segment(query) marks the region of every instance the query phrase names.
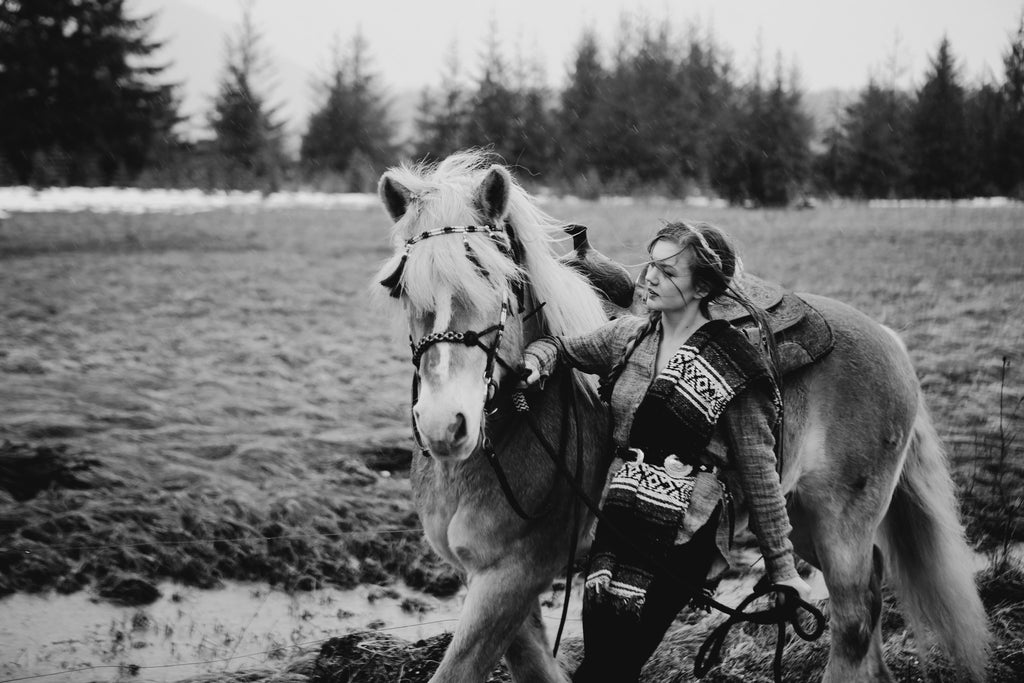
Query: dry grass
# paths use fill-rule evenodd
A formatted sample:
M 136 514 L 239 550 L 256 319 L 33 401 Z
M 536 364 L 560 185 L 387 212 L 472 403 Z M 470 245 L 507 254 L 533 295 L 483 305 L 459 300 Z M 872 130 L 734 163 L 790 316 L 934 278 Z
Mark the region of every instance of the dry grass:
M 401 579 L 439 594 L 452 593 L 459 580 L 433 557 L 415 532 L 375 537 L 367 529 L 417 527 L 404 471 L 409 455 L 407 346 L 388 313 L 368 303 L 369 278 L 387 254 L 384 212 L 345 209 L 145 216 L 84 214 L 14 215 L 0 224 L 0 439 L 12 442 L 0 450 L 0 592 L 106 586 L 114 598 L 131 599 L 133 586 L 167 577 L 205 587 L 223 578 L 267 580 L 297 589 Z M 748 269 L 794 288 L 839 297 L 899 331 L 907 342 L 940 431 L 949 441 L 959 484 L 975 483 L 983 446 L 998 443 L 1000 391 L 1007 406 L 1019 404 L 1024 394 L 1020 365 L 1024 331 L 1024 209 L 883 209 L 855 207 L 796 212 L 685 209 L 677 204 L 655 203 L 626 207 L 586 203 L 549 206 L 550 213 L 590 225 L 596 247 L 625 262 L 640 260 L 641 246 L 665 218 L 710 219 L 738 237 Z M 739 636 L 716 680 L 756 680 L 770 655 L 756 632 Z M 1001 638 L 995 659 L 1020 674 L 1021 624 L 1011 609 L 988 603 Z M 3 488 L 5 465 L 18 477 L 33 462 L 51 477 L 39 493 L 21 502 Z M 920 677 L 911 643 L 896 628 L 887 645 L 895 670 L 908 681 Z M 820 671 L 825 645 L 794 646 L 786 670 Z M 663 649 L 664 674 L 649 680 L 671 680 L 687 667 L 679 663 L 681 649 Z M 1018 574 L 996 573 L 996 595 L 1022 590 Z M 314 676 L 306 669 L 245 679 L 270 681 Z M 1004 413 L 1004 433 L 1020 434 L 1024 415 Z M 992 531 L 974 524 L 975 541 Z M 1011 359 L 1004 382 L 1001 358 Z M 1019 464 L 1019 443 L 1008 452 Z

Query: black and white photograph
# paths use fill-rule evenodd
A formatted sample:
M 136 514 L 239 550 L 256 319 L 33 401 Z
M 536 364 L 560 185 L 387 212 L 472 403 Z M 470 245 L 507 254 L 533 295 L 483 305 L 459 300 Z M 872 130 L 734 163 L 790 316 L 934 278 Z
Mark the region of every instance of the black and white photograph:
M 803 683 L 1019 683 L 1024 680 L 1024 1 L 794 0 L 0 0 L 0 683 Z

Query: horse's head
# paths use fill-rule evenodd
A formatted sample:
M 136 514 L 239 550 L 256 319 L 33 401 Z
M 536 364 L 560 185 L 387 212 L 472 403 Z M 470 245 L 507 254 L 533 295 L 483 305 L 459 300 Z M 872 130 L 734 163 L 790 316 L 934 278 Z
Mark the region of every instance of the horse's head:
M 541 333 L 579 333 L 605 320 L 597 298 L 581 276 L 558 263 L 549 246 L 550 235 L 560 232 L 554 222 L 539 210 L 503 166 L 487 164 L 485 155 L 466 153 L 452 156 L 436 166 L 391 169 L 380 178 L 379 195 L 394 223 L 393 238 L 396 254 L 380 271 L 381 283 L 404 305 L 416 369 L 413 421 L 422 445 L 436 457 L 460 460 L 469 457 L 482 442 L 486 414 L 499 388 L 521 361 L 522 347 Z M 542 301 L 546 305 L 541 313 L 533 316 Z
M 520 245 L 507 220 L 513 182 L 506 168 L 494 166 L 484 172 L 469 174 L 475 181 L 438 185 L 424 192 L 404 185 L 395 171 L 383 175 L 379 187 L 380 196 L 395 223 L 400 251 L 389 277 L 382 282 L 405 304 L 418 379 L 418 391 L 412 411 L 422 444 L 435 456 L 465 459 L 478 447 L 483 428 L 483 414 L 514 362 L 518 364 L 523 343 L 523 315 L 526 306 Z

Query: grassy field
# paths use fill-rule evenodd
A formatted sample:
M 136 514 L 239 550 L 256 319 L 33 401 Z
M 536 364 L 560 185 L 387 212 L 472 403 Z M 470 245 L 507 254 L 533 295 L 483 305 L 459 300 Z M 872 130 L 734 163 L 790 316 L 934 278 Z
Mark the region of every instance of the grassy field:
M 206 587 L 223 578 L 264 580 L 294 589 L 400 580 L 440 596 L 453 593 L 458 579 L 425 549 L 409 499 L 408 348 L 402 325 L 370 303 L 371 275 L 388 254 L 384 210 L 291 210 L 216 212 L 186 216 L 103 214 L 14 214 L 0 223 L 0 471 L 0 593 L 93 587 L 112 599 L 130 600 L 161 577 Z M 748 270 L 796 289 L 825 294 L 852 304 L 900 332 L 908 344 L 941 436 L 948 442 L 974 543 L 990 549 L 1024 532 L 1005 512 L 1020 508 L 1021 442 L 1007 443 L 1024 430 L 1024 209 L 870 209 L 860 206 L 791 212 L 692 209 L 664 201 L 633 205 L 553 202 L 546 209 L 560 218 L 588 224 L 596 247 L 626 263 L 641 260 L 642 246 L 663 220 L 683 217 L 713 221 L 737 237 Z

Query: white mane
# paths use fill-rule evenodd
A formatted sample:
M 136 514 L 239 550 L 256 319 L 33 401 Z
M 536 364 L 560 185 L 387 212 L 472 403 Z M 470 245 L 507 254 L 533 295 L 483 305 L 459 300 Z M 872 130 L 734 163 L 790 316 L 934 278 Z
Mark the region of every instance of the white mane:
M 512 181 L 507 222 L 523 247 L 525 261 L 519 269 L 505 256 L 492 239 L 483 234 L 455 235 L 427 239 L 413 245 L 404 266 L 401 283 L 410 305 L 420 310 L 435 311 L 441 297 L 453 296 L 466 306 L 483 311 L 495 309 L 507 294 L 510 280 L 525 278 L 537 301 L 545 302 L 543 314 L 548 334 L 575 335 L 592 330 L 607 320 L 598 296 L 583 276 L 558 262 L 552 246 L 555 239 L 564 238 L 560 223 L 539 209 L 526 191 Z M 377 279 L 385 278 L 397 269 L 407 239 L 422 232 L 447 226 L 470 225 L 480 222 L 473 208 L 473 197 L 491 164 L 486 153 L 471 151 L 452 155 L 437 165 L 402 166 L 389 171 L 390 177 L 410 191 L 411 199 L 405 215 L 393 226 L 392 239 L 398 253 L 381 268 Z M 469 242 L 480 266 L 488 274 L 485 278 L 466 253 L 463 237 Z

